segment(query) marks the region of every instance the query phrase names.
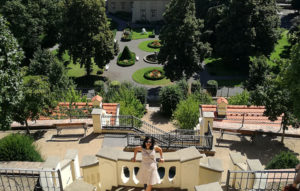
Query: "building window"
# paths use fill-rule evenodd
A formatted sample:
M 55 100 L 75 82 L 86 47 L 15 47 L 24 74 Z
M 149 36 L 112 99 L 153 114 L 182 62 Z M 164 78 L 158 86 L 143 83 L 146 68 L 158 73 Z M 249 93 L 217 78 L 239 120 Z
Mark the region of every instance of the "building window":
M 125 8 L 125 2 L 121 2 L 121 9 L 124 10 Z
M 146 9 L 142 9 L 140 10 L 141 20 L 146 20 Z
M 115 2 L 111 2 L 111 9 L 113 9 L 113 11 L 116 7 L 116 6 Z
M 156 17 L 157 15 L 157 10 L 156 9 L 152 9 L 151 12 L 151 17 Z

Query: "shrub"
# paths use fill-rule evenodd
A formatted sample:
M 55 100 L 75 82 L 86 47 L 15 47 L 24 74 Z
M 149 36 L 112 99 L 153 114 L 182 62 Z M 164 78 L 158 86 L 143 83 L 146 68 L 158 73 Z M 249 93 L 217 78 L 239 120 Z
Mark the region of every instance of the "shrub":
M 127 46 L 125 46 L 122 52 L 118 57 L 117 64 L 120 66 L 130 66 L 135 64 L 135 53 L 131 52 Z
M 170 86 L 166 86 L 161 89 L 159 93 L 160 100 L 161 104 L 161 110 L 165 115 L 170 116 L 171 116 L 173 112 L 176 108 L 177 104 L 183 99 L 182 91 L 180 90 L 178 86 L 174 85 Z
M 186 99 L 188 95 L 188 89 L 189 87 L 187 81 L 184 79 L 181 80 L 176 83 L 176 84 L 182 92 L 183 98 Z
M 144 78 L 148 79 L 149 80 L 161 80 L 161 79 L 165 78 L 165 72 L 161 69 L 156 69 L 152 70 L 153 69 L 146 71 L 144 74 Z
M 216 96 L 217 91 L 218 87 L 218 85 L 217 81 L 213 80 L 209 80 L 208 82 L 207 80 L 207 90 L 211 95 L 212 96 Z
M 10 134 L 0 140 L 0 161 L 27 161 L 42 162 L 43 160 L 40 153 L 37 148 L 34 144 L 34 140 L 30 137 L 26 135 L 16 134 Z
M 192 95 L 194 98 L 200 102 L 200 104 L 211 104 L 213 103 L 213 99 L 212 98 L 209 94 L 204 92 L 200 90 L 201 91 L 197 91 L 193 94 Z
M 189 96 L 188 99 L 180 101 L 180 102 L 177 106 L 176 110 L 174 112 L 174 119 L 176 120 L 176 124 L 179 128 L 184 129 L 192 129 L 197 125 L 199 117 L 199 104 L 201 103 L 192 96 Z
M 244 90 L 241 94 L 238 94 L 234 96 L 232 96 L 228 99 L 228 103 L 231 105 L 250 105 L 250 93 L 248 91 Z
M 299 161 L 296 156 L 292 153 L 288 151 L 283 151 L 278 154 L 266 165 L 266 169 L 280 169 L 295 168 L 295 167 L 299 162 Z
M 98 92 L 99 95 L 103 96 L 105 93 L 105 83 L 103 81 L 99 80 L 98 80 L 94 82 L 95 91 Z
M 199 91 L 201 91 L 202 87 L 201 89 L 201 85 L 200 81 L 195 81 L 197 82 L 192 82 L 191 87 L 191 92 L 193 93 Z
M 145 111 L 145 109 L 142 103 L 136 98 L 135 93 L 132 89 L 128 89 L 123 87 L 124 88 L 120 88 L 118 92 L 117 90 L 111 99 L 112 102 L 115 102 L 120 103 L 120 114 L 123 115 L 132 115 L 137 117 L 140 118 L 144 115 Z
M 110 89 L 111 88 L 117 89 L 120 88 L 121 84 L 119 81 L 111 81 L 109 85 Z
M 134 91 L 135 95 L 139 101 L 143 104 L 146 104 L 147 100 L 147 94 L 148 92 L 146 88 L 144 87 L 134 87 Z
M 121 41 L 127 42 L 125 41 L 131 41 L 132 39 L 132 32 L 128 30 L 124 30 L 123 35 L 122 33 Z
M 119 44 L 117 39 L 114 43 L 114 54 L 115 56 L 118 55 L 120 50 L 119 49 Z

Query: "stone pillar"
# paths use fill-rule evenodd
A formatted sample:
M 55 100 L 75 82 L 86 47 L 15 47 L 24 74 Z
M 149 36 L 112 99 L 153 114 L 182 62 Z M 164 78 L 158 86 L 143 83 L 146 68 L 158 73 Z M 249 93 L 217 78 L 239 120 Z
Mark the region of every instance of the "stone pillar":
M 203 112 L 203 117 L 200 117 L 199 121 L 200 123 L 200 135 L 204 135 L 208 130 L 208 123 L 212 129 L 213 126 L 213 122 L 214 118 L 215 117 L 213 112 Z
M 102 108 L 102 102 L 103 98 L 101 96 L 97 95 L 96 96 L 92 98 L 93 107 L 96 108 Z
M 100 133 L 102 132 L 101 119 L 101 118 L 103 111 L 102 109 L 94 109 L 96 108 L 93 109 L 91 115 L 92 113 L 93 125 L 94 133 Z
M 71 164 L 72 175 L 73 181 L 74 181 L 79 178 L 80 178 L 81 174 L 80 176 L 80 169 L 78 155 L 78 151 L 74 149 L 70 149 L 68 150 L 67 151 L 67 152 L 65 156 L 65 159 L 70 159 L 72 161 Z

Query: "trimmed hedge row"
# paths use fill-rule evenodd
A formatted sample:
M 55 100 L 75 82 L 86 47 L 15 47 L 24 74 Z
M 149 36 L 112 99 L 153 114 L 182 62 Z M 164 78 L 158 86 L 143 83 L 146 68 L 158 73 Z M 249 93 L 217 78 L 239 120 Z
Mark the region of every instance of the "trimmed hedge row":
M 127 60 L 128 59 L 122 60 L 120 60 L 121 54 L 118 56 L 117 64 L 120 66 L 126 67 L 127 66 L 131 66 L 135 64 L 135 60 L 136 54 L 133 52 L 131 52 L 131 59 Z
M 144 74 L 144 78 L 146 78 L 148 80 L 160 80 L 164 78 L 165 78 L 165 72 L 163 70 L 159 69 L 154 69 L 160 72 L 161 76 L 157 77 L 150 76 L 150 73 L 154 71 L 153 69 L 150 70 L 146 71 Z

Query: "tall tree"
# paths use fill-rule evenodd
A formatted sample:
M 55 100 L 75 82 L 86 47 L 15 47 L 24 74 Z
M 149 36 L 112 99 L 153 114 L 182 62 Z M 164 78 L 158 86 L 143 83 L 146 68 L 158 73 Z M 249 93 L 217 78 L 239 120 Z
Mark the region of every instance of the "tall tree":
M 24 96 L 20 103 L 15 107 L 14 112 L 14 120 L 22 124 L 26 124 L 26 130 L 27 134 L 30 134 L 29 126 L 28 125 L 27 120 L 34 120 L 38 119 L 41 114 L 46 114 L 50 112 L 52 108 L 56 106 L 56 104 L 53 98 L 52 94 L 50 90 L 50 85 L 46 76 L 27 76 L 25 77 L 24 78 L 24 83 L 23 88 Z
M 202 62 L 206 56 L 210 55 L 210 49 L 209 44 L 202 41 L 201 31 L 203 28 L 203 21 L 196 18 L 194 13 L 196 13 L 194 0 L 172 0 L 168 5 L 164 14 L 164 18 L 166 25 L 162 29 L 159 37 L 162 43 L 162 46 L 158 55 L 158 61 L 163 64 L 166 76 L 172 80 L 172 81 L 181 79 L 183 77 L 189 78 L 196 72 L 200 72 L 202 69 Z
M 60 52 L 68 50 L 75 64 L 78 60 L 80 63 L 80 65 L 85 67 L 88 75 L 90 75 L 92 68 L 92 58 L 94 58 L 94 62 L 101 68 L 105 66 L 113 57 L 114 51 L 113 33 L 110 30 L 105 11 L 105 4 L 104 0 L 69 0 L 65 2 L 66 10 L 63 19 L 63 25 L 60 42 L 61 47 Z
M 292 0 L 291 4 L 293 8 L 294 9 L 298 11 L 299 14 L 300 6 L 300 1 L 298 0 Z
M 19 66 L 21 62 L 24 57 L 22 50 L 20 49 L 16 39 L 14 37 L 9 30 L 7 21 L 0 15 L 0 129 L 4 130 L 9 129 L 12 121 L 12 114 L 14 111 L 14 106 L 16 106 L 21 99 L 23 95 L 21 91 L 22 83 L 20 70 Z
M 275 44 L 279 37 L 278 26 L 279 28 L 279 19 L 276 12 L 276 4 L 275 0 L 246 0 L 242 1 L 238 0 L 232 0 L 228 8 L 224 12 L 223 18 L 218 26 L 216 30 L 217 41 L 214 47 L 217 55 L 221 57 L 227 62 L 233 64 L 249 64 L 249 56 L 258 55 L 262 54 L 268 56 L 273 50 Z
M 19 40 L 18 41 L 25 52 L 26 58 L 26 63 L 32 57 L 34 52 L 40 47 L 50 47 L 54 45 L 57 41 L 58 34 L 58 30 L 60 26 L 62 14 L 62 8 L 60 0 L 15 0 L 13 1 L 4 1 L 2 10 L 0 9 L 1 13 L 6 17 L 10 24 L 10 28 L 15 37 Z

